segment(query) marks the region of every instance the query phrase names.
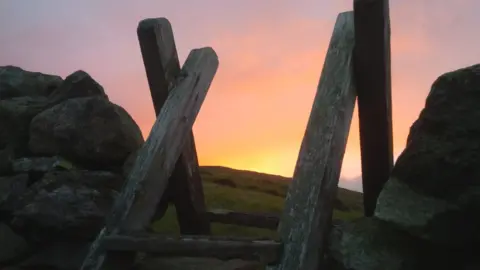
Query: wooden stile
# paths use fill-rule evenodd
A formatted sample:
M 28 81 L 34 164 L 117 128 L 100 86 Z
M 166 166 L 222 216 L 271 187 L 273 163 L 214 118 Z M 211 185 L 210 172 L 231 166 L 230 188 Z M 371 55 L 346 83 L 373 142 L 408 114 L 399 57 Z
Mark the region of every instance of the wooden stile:
M 170 93 L 157 118 L 150 134 L 140 151 L 121 193 L 115 201 L 111 212 L 106 221 L 106 226 L 99 234 L 92 246 L 82 266 L 81 270 L 101 269 L 104 257 L 104 251 L 101 247 L 106 236 L 114 235 L 121 231 L 131 232 L 136 231 L 143 231 L 149 226 L 156 207 L 166 188 L 168 180 L 181 153 L 187 136 L 188 136 L 218 67 L 218 57 L 211 47 L 193 50 L 188 57 L 177 80 L 175 88 Z
M 139 193 L 121 228 L 127 231 L 141 231 L 148 227 L 156 206 L 166 187 L 170 176 L 179 157 L 187 137 L 198 113 L 218 67 L 218 60 L 214 50 L 210 48 L 194 49 L 188 57 L 176 86 L 169 95 L 154 125 L 150 136 L 139 154 L 135 166 L 130 174 L 130 178 L 138 179 L 140 186 Z
M 355 34 L 354 64 L 356 85 L 358 96 L 358 102 L 362 171 L 362 176 L 364 200 L 364 210 L 366 216 L 372 216 L 376 206 L 377 199 L 384 184 L 388 180 L 393 164 L 393 146 L 392 123 L 391 92 L 390 25 L 388 0 L 354 0 Z
M 121 193 L 116 200 L 103 228 L 91 246 L 80 270 L 116 269 L 129 269 L 137 252 L 145 252 L 161 257 L 214 257 L 226 260 L 236 258 L 259 261 L 269 265 L 268 270 L 317 270 L 324 266 L 324 258 L 332 221 L 333 208 L 358 87 L 365 213 L 370 216 L 374 210 L 376 200 L 393 164 L 391 122 L 389 21 L 387 0 L 354 0 L 355 11 L 340 13 L 337 18 L 299 154 L 292 182 L 288 191 L 282 216 L 256 213 L 245 213 L 227 210 L 206 210 L 192 127 L 218 67 L 217 54 L 210 48 L 192 50 L 181 70 L 171 25 L 166 19 L 147 19 L 140 22 L 137 32 L 157 118 L 150 134 L 140 151 Z M 198 235 L 210 233 L 210 222 L 216 222 L 273 229 L 278 227 L 281 242 L 272 240 Z M 163 217 L 170 201 L 175 204 L 182 236 L 176 237 L 152 234 L 146 231 L 153 217 Z
M 283 214 L 281 218 L 279 229 L 281 240 L 284 244 L 283 255 L 278 265 L 269 267 L 270 270 L 317 270 L 321 264 L 331 223 L 334 201 L 336 194 L 340 173 L 356 97 L 353 76 L 353 55 L 354 37 L 353 12 L 345 12 L 338 15 L 328 50 L 308 123 L 301 147 L 292 182 L 287 195 Z
M 189 134 L 186 138 L 185 144 L 168 183 L 167 189 L 157 208 L 156 218 L 161 218 L 168 207 L 168 203 L 172 201 L 175 206 L 181 234 L 201 234 L 205 235 L 210 234 L 210 225 L 206 216 L 205 204 L 203 190 L 196 151 L 193 133 L 191 130 Z M 180 65 L 172 28 L 170 22 L 164 18 L 156 18 L 154 19 L 147 19 L 140 22 L 137 29 L 137 33 L 147 77 L 156 115 L 158 115 L 168 96 L 169 90 L 173 89 L 176 78 L 180 73 Z

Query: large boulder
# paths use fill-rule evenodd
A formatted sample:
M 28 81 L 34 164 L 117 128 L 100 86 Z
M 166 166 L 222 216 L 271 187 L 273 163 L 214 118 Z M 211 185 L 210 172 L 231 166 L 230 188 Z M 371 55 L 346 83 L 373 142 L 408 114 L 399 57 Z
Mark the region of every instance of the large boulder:
M 41 96 L 22 96 L 4 100 L 0 100 L 0 149 L 10 148 L 14 150 L 16 156 L 22 156 L 28 154 L 29 127 L 32 120 L 37 114 L 48 108 L 48 98 Z
M 73 98 L 52 107 L 37 115 L 31 122 L 29 147 L 33 153 L 41 155 L 60 155 L 72 160 L 82 163 L 87 167 L 92 168 L 115 166 L 121 167 L 129 155 L 140 147 L 144 141 L 140 128 L 124 109 L 101 96 Z
M 31 186 L 16 200 L 13 215 L 12 228 L 26 237 L 31 241 L 39 242 L 62 239 L 92 239 L 104 225 L 105 216 L 109 213 L 114 201 L 124 182 L 124 178 L 120 175 L 105 171 L 66 170 L 48 172 L 42 179 Z
M 13 169 L 13 165 L 14 153 L 12 148 L 5 148 L 0 150 L 0 176 L 7 175 L 11 173 Z
M 18 67 L 12 66 L 2 66 L 0 69 L 0 100 L 16 97 L 29 96 L 39 96 L 48 97 L 62 82 L 62 78 L 58 76 L 45 74 L 38 72 L 34 72 L 26 71 Z
M 81 268 L 83 261 L 87 255 L 90 247 L 91 242 L 83 242 L 67 241 L 55 241 L 44 246 L 31 256 L 16 266 L 18 270 L 44 269 L 59 270 L 77 270 Z
M 30 122 L 39 113 L 53 106 L 73 98 L 95 96 L 109 100 L 102 86 L 97 83 L 90 75 L 85 72 L 80 70 L 73 73 L 63 80 L 58 76 L 48 75 L 36 72 L 30 72 L 14 66 L 8 66 L 4 67 L 0 67 L 0 150 L 8 147 L 13 149 L 17 157 L 29 155 L 28 148 Z
M 17 175 L 0 177 L 0 219 L 4 219 L 9 218 L 10 214 L 15 208 L 15 204 L 18 200 L 18 198 L 26 192 L 28 185 L 29 181 L 29 177 L 27 173 L 18 174 Z
M 341 223 L 333 227 L 330 238 L 329 245 L 326 269 L 339 270 L 410 270 L 443 269 L 470 270 L 472 265 L 478 265 L 479 260 L 469 254 L 450 249 L 437 246 L 415 237 L 393 226 L 387 222 L 374 218 L 362 218 L 354 221 Z
M 28 244 L 24 238 L 17 234 L 13 231 L 11 229 L 8 225 L 4 223 L 0 223 L 0 264 L 18 259 L 24 256 L 29 250 Z
M 427 98 L 425 107 L 411 128 L 406 147 L 396 162 L 390 177 L 379 197 L 375 217 L 390 222 L 416 236 L 427 240 L 433 243 L 467 250 L 480 244 L 480 81 L 480 64 L 443 74 L 434 82 Z
M 102 86 L 92 78 L 89 74 L 81 70 L 79 70 L 66 77 L 62 84 L 54 91 L 53 91 L 49 97 L 51 104 L 57 104 L 69 99 L 82 97 L 97 96 L 109 99 L 105 92 Z

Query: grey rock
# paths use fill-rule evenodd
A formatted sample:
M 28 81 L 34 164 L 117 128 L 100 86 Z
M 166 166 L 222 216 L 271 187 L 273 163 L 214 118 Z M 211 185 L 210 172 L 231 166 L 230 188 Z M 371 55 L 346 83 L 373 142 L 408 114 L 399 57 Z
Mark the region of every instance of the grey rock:
M 480 243 L 480 109 L 480 64 L 443 74 L 434 82 L 427 98 L 426 104 L 419 117 L 412 126 L 407 141 L 406 148 L 397 160 L 390 177 L 379 198 L 375 215 L 379 218 L 393 223 L 412 234 L 438 244 L 459 248 L 467 248 Z
M 346 269 L 363 270 L 400 270 L 407 269 L 403 265 L 412 265 L 419 251 L 417 241 L 407 234 L 395 229 L 380 220 L 365 218 L 351 222 L 336 226 L 332 230 L 329 249 L 329 254 Z
M 16 175 L 0 177 L 0 210 L 6 212 L 12 212 L 15 206 L 19 199 L 19 197 L 25 193 L 27 189 L 29 181 L 29 176 L 25 173 Z
M 63 164 L 67 164 L 68 168 L 75 168 L 75 166 L 68 161 L 58 156 L 54 156 L 52 157 L 27 157 L 16 159 L 12 161 L 12 169 L 14 173 L 36 172 L 40 172 L 45 173 L 51 170 L 55 169 L 59 167 Z
M 4 223 L 0 223 L 0 263 L 11 261 L 15 259 L 21 258 L 29 250 L 29 246 L 24 238 L 16 234 L 9 226 Z
M 16 97 L 31 96 L 39 96 L 48 97 L 62 82 L 62 78 L 58 76 L 50 75 L 37 72 L 30 72 L 14 66 L 2 66 L 0 69 L 0 100 Z
M 31 121 L 37 114 L 48 108 L 48 101 L 46 97 L 38 96 L 26 96 L 22 97 L 17 97 L 6 100 L 0 100 L 0 149 L 9 147 L 14 150 L 16 156 L 22 156 L 28 153 L 28 149 L 29 129 Z
M 45 246 L 38 252 L 21 263 L 18 266 L 24 269 L 46 269 L 44 268 L 59 270 L 76 270 L 80 269 L 81 265 L 89 250 L 90 243 L 89 242 L 57 241 Z
M 87 97 L 70 99 L 38 114 L 32 121 L 30 127 L 30 138 L 29 145 L 32 152 L 39 155 L 59 155 L 90 168 L 103 168 L 110 166 L 116 166 L 121 167 L 129 155 L 143 144 L 144 140 L 139 127 L 127 112 L 122 108 L 101 97 Z
M 138 156 L 138 150 L 134 151 L 127 157 L 122 167 L 122 172 L 123 176 L 127 178 L 132 170 Z
M 104 225 L 105 216 L 109 213 L 115 199 L 118 195 L 124 181 L 122 176 L 109 172 L 101 171 L 68 170 L 70 171 L 50 171 L 39 181 L 35 183 L 21 196 L 13 213 L 14 217 L 11 224 L 14 229 L 32 241 L 44 241 L 68 237 L 72 239 L 87 239 L 94 238 L 98 232 Z
M 29 184 L 34 183 L 41 179 L 47 172 L 55 170 L 67 170 L 76 169 L 76 166 L 67 160 L 59 156 L 55 156 L 51 157 L 25 157 L 13 160 L 12 163 L 12 169 L 15 174 L 28 173 L 29 177 Z
M 95 81 L 89 74 L 82 70 L 78 70 L 65 78 L 63 82 L 49 97 L 51 104 L 57 104 L 69 99 L 76 98 L 85 97 L 96 96 L 104 98 L 108 100 L 108 97 L 105 92 L 102 86 Z
M 334 226 L 331 233 L 328 252 L 329 264 L 334 266 L 327 269 L 344 270 L 413 270 L 438 269 L 468 269 L 469 257 L 462 251 L 454 250 L 431 244 L 396 228 L 394 225 L 376 218 L 362 218 L 357 220 Z
M 12 148 L 6 148 L 0 150 L 0 176 L 4 176 L 13 173 L 13 166 L 14 152 Z

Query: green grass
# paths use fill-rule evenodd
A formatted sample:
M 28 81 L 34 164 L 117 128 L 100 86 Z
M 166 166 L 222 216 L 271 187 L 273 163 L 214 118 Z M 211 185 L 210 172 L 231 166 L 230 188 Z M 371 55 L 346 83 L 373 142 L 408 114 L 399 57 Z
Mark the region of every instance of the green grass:
M 260 212 L 281 214 L 283 208 L 284 201 L 289 185 L 290 179 L 284 177 L 253 172 L 237 170 L 223 167 L 201 167 L 200 169 L 203 182 L 206 204 L 208 209 L 224 209 L 247 212 Z M 362 216 L 362 193 L 339 188 L 334 211 L 334 219 L 350 220 Z M 224 224 L 212 223 L 212 233 L 215 235 L 220 235 L 243 236 L 277 238 L 277 232 L 271 230 Z M 175 211 L 174 207 L 171 206 L 164 217 L 152 225 L 155 232 L 169 234 L 179 234 Z

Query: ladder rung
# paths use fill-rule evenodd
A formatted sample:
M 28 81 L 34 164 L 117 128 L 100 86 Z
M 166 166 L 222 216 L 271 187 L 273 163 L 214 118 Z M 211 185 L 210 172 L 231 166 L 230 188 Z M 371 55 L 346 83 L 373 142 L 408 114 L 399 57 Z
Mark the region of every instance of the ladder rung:
M 208 210 L 207 215 L 210 221 L 210 222 L 214 222 L 226 224 L 231 224 L 247 226 L 261 228 L 271 229 L 276 230 L 279 222 L 279 216 L 272 214 L 237 212 L 228 210 L 218 209 Z
M 239 238 L 206 236 L 183 236 L 177 237 L 161 235 L 146 234 L 144 235 L 118 235 L 106 236 L 102 245 L 103 248 L 110 251 L 133 251 L 151 253 L 159 256 L 180 257 L 210 257 L 224 260 L 235 259 L 239 259 L 259 261 L 266 264 L 275 264 L 280 257 L 282 247 L 281 243 L 273 240 L 265 239 Z

